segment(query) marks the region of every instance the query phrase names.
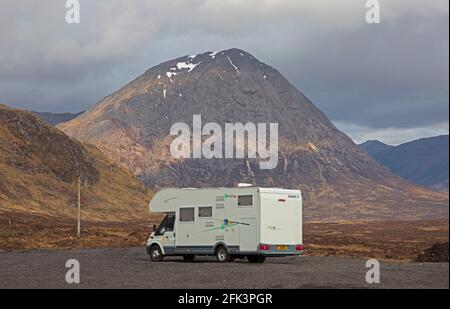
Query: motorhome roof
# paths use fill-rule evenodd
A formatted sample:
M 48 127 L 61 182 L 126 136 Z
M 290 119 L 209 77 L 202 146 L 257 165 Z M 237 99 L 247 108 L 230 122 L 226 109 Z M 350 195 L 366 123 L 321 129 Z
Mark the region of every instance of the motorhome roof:
M 248 185 L 247 187 L 241 187 L 235 186 L 237 187 L 208 187 L 210 188 L 204 187 L 196 188 L 192 187 L 186 188 L 178 188 L 181 189 L 209 189 L 213 190 L 220 189 L 229 189 L 234 188 L 232 189 L 243 188 L 249 188 Z M 258 188 L 255 186 L 251 186 L 250 188 L 254 188 Z M 177 188 L 171 188 L 174 189 L 179 189 Z
M 179 202 L 174 201 L 180 201 L 179 198 L 183 196 L 183 191 L 186 193 L 194 191 L 223 191 L 224 194 L 231 193 L 226 191 L 236 192 L 237 191 L 247 192 L 276 194 L 293 195 L 301 195 L 301 191 L 293 189 L 274 188 L 256 187 L 220 187 L 216 188 L 165 188 L 160 190 L 156 194 L 152 199 L 149 204 L 149 209 L 153 212 L 172 212 L 179 208 Z M 215 194 L 221 194 L 220 192 Z
M 243 190 L 243 191 L 251 189 L 256 189 L 262 192 L 266 192 L 285 191 L 301 191 L 298 189 L 286 189 L 279 187 L 267 187 L 247 186 L 244 186 L 240 187 L 223 187 L 203 188 L 195 188 L 191 187 L 185 188 L 174 188 L 176 187 L 163 188 L 159 191 L 158 192 L 164 191 L 175 190 Z

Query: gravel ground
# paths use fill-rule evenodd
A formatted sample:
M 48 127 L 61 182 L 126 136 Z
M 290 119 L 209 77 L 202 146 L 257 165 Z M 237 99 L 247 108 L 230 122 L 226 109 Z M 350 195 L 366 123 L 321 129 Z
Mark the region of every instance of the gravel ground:
M 380 284 L 367 284 L 365 278 L 366 273 L 365 260 L 353 258 L 337 257 L 316 257 L 312 256 L 273 258 L 268 258 L 264 264 L 250 264 L 245 260 L 237 260 L 232 263 L 218 264 L 213 257 L 198 257 L 194 262 L 185 262 L 180 258 L 167 258 L 162 262 L 156 263 L 149 260 L 144 248 L 107 248 L 103 249 L 77 250 L 38 250 L 14 252 L 0 252 L 0 288 L 222 288 L 377 288 L 449 288 L 449 263 L 381 263 Z M 65 266 L 67 259 L 77 259 L 80 264 L 80 284 L 66 284 L 65 276 L 68 270 Z

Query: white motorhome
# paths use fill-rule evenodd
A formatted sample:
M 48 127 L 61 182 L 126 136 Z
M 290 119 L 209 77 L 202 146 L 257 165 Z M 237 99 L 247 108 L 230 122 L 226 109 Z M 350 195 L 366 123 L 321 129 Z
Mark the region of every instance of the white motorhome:
M 232 188 L 207 188 L 163 189 L 156 194 L 149 204 L 150 211 L 156 213 L 166 213 L 165 217 L 158 227 L 151 233 L 147 243 L 147 251 L 152 261 L 161 261 L 164 256 L 183 256 L 185 260 L 192 260 L 197 255 L 215 255 L 219 262 L 226 262 L 245 257 L 252 263 L 261 263 L 269 256 L 299 255 L 303 253 L 302 232 L 302 198 L 300 190 L 291 190 L 276 188 L 267 188 L 244 186 Z

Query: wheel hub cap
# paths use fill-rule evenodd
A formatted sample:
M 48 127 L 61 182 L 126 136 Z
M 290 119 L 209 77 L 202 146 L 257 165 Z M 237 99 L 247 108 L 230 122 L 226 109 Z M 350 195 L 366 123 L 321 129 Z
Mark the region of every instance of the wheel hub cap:
M 152 255 L 154 259 L 155 258 L 158 258 L 159 257 L 159 253 L 158 250 L 154 250 Z

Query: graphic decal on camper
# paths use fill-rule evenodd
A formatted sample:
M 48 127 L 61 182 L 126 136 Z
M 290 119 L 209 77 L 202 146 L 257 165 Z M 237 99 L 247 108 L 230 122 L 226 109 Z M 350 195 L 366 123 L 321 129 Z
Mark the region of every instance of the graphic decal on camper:
M 225 230 L 225 232 L 227 228 L 233 227 L 239 225 L 245 225 L 249 226 L 251 224 L 247 223 L 241 222 L 229 220 L 230 219 L 224 219 L 221 225 L 220 226 L 205 230 L 201 231 L 204 232 L 215 230 Z M 218 221 L 222 221 L 223 220 L 213 219 L 214 220 Z

